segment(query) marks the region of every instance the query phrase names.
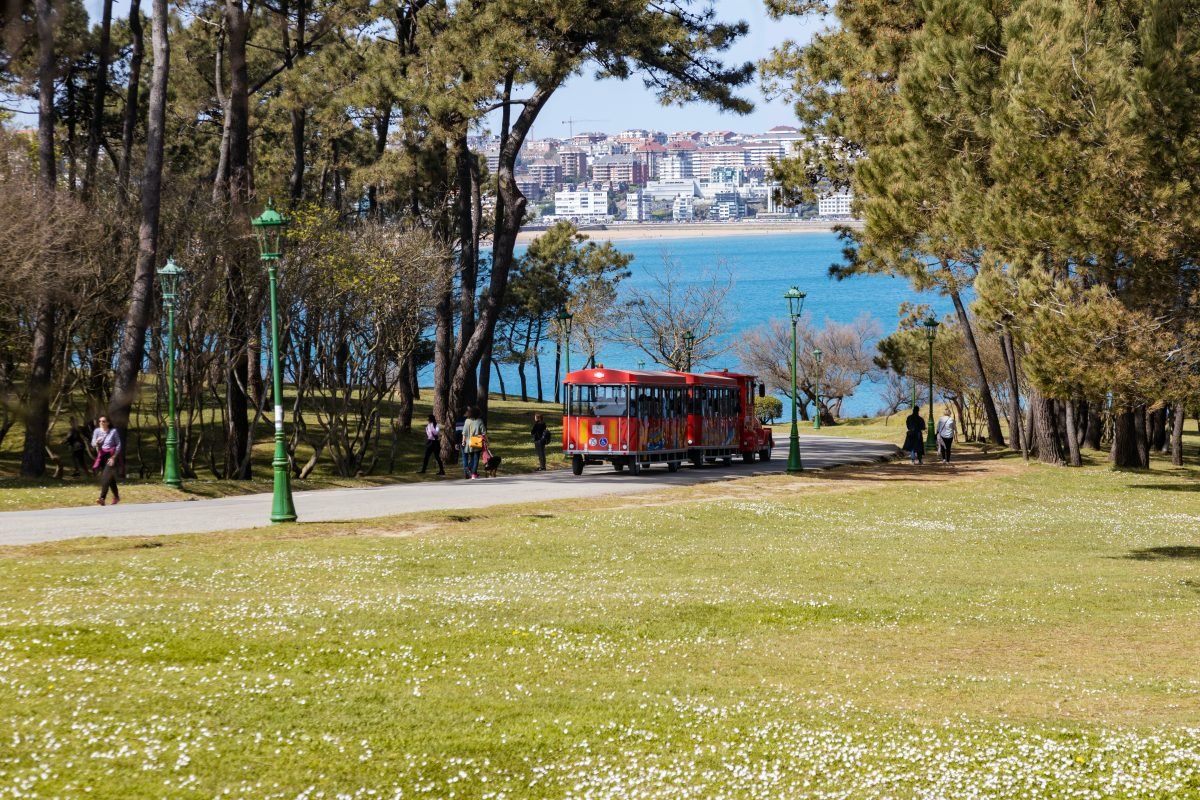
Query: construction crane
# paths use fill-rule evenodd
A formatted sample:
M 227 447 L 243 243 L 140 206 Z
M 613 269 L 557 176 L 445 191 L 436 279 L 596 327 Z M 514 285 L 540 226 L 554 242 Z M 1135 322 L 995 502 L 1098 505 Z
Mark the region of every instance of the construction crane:
M 567 124 L 569 128 L 569 138 L 574 138 L 574 124 L 582 122 L 604 122 L 607 120 L 597 119 L 586 119 L 570 118 L 561 122 L 561 124 Z

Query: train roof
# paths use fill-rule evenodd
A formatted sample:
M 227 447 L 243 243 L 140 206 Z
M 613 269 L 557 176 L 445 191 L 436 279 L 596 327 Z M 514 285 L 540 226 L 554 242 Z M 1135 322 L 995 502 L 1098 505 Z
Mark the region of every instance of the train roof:
M 724 377 L 734 379 L 742 379 L 746 378 L 755 379 L 758 377 L 753 374 L 732 372 L 727 369 L 723 370 L 717 371 L 711 371 L 704 373 L 706 375 Z
M 671 373 L 678 375 L 684 378 L 689 385 L 705 385 L 716 386 L 735 387 L 738 383 L 732 378 L 737 377 L 718 373 L 696 373 L 675 372 Z
M 580 385 L 627 384 L 657 386 L 683 386 L 687 384 L 683 374 L 671 372 L 610 369 L 599 367 L 598 368 L 573 371 L 565 376 L 564 383 Z

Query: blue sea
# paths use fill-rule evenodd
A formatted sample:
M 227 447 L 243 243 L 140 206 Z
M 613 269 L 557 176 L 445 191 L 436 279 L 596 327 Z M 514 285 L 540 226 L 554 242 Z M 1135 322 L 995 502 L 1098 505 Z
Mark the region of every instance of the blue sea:
M 782 295 L 794 284 L 807 294 L 803 312 L 818 329 L 827 320 L 848 324 L 865 312 L 876 318 L 884 336 L 896 329 L 899 307 L 904 301 L 929 304 L 940 317 L 954 310 L 949 299 L 934 293 L 917 293 L 906 280 L 882 276 L 856 276 L 839 282 L 828 275 L 830 265 L 841 261 L 843 245 L 835 233 L 803 232 L 794 234 L 707 236 L 697 238 L 614 242 L 614 247 L 635 257 L 630 267 L 632 275 L 622 286 L 644 288 L 655 286 L 654 277 L 664 269 L 664 256 L 679 271 L 679 282 L 707 282 L 716 270 L 729 270 L 735 282 L 729 298 L 732 324 L 725 339 L 734 341 L 742 332 L 768 323 L 772 318 L 787 319 L 788 307 Z M 878 385 L 866 384 L 842 406 L 844 416 L 871 415 L 883 407 L 882 390 Z M 648 360 L 645 355 L 610 343 L 602 348 L 596 360 L 610 367 L 636 368 L 639 360 Z M 542 358 L 545 396 L 552 397 L 554 343 L 543 343 Z M 736 357 L 730 352 L 711 363 L 694 365 L 694 369 L 737 369 Z M 515 366 L 503 366 L 505 385 L 510 395 L 520 392 Z M 586 358 L 573 344 L 572 367 L 578 369 Z M 535 396 L 532 365 L 527 368 L 531 396 Z M 499 389 L 493 372 L 491 391 Z

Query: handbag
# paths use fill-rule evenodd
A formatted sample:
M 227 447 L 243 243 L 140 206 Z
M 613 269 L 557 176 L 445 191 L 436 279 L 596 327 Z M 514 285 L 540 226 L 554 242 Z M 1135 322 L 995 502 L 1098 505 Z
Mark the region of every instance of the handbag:
M 485 439 L 483 435 L 472 435 L 468 441 L 468 447 L 474 450 L 482 449 L 485 444 Z

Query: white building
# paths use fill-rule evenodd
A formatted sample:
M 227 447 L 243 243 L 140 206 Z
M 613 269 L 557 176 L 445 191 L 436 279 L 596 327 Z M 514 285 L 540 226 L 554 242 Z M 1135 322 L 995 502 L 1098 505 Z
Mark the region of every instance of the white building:
M 676 179 L 647 182 L 644 193 L 654 200 L 667 201 L 672 201 L 679 196 L 697 197 L 701 196 L 700 188 L 696 180 L 689 178 L 685 179 Z
M 608 193 L 604 191 L 579 190 L 575 191 L 561 191 L 555 192 L 555 216 L 568 218 L 581 222 L 600 222 L 608 218 Z
M 626 220 L 633 222 L 643 222 L 648 221 L 651 217 L 651 211 L 652 199 L 644 192 L 640 190 L 630 192 L 626 194 Z
M 681 195 L 676 197 L 672 205 L 672 217 L 674 221 L 681 222 L 688 222 L 693 221 L 695 210 L 694 198 L 690 196 Z
M 851 208 L 853 197 L 848 191 L 818 197 L 818 217 L 850 217 L 852 213 Z

